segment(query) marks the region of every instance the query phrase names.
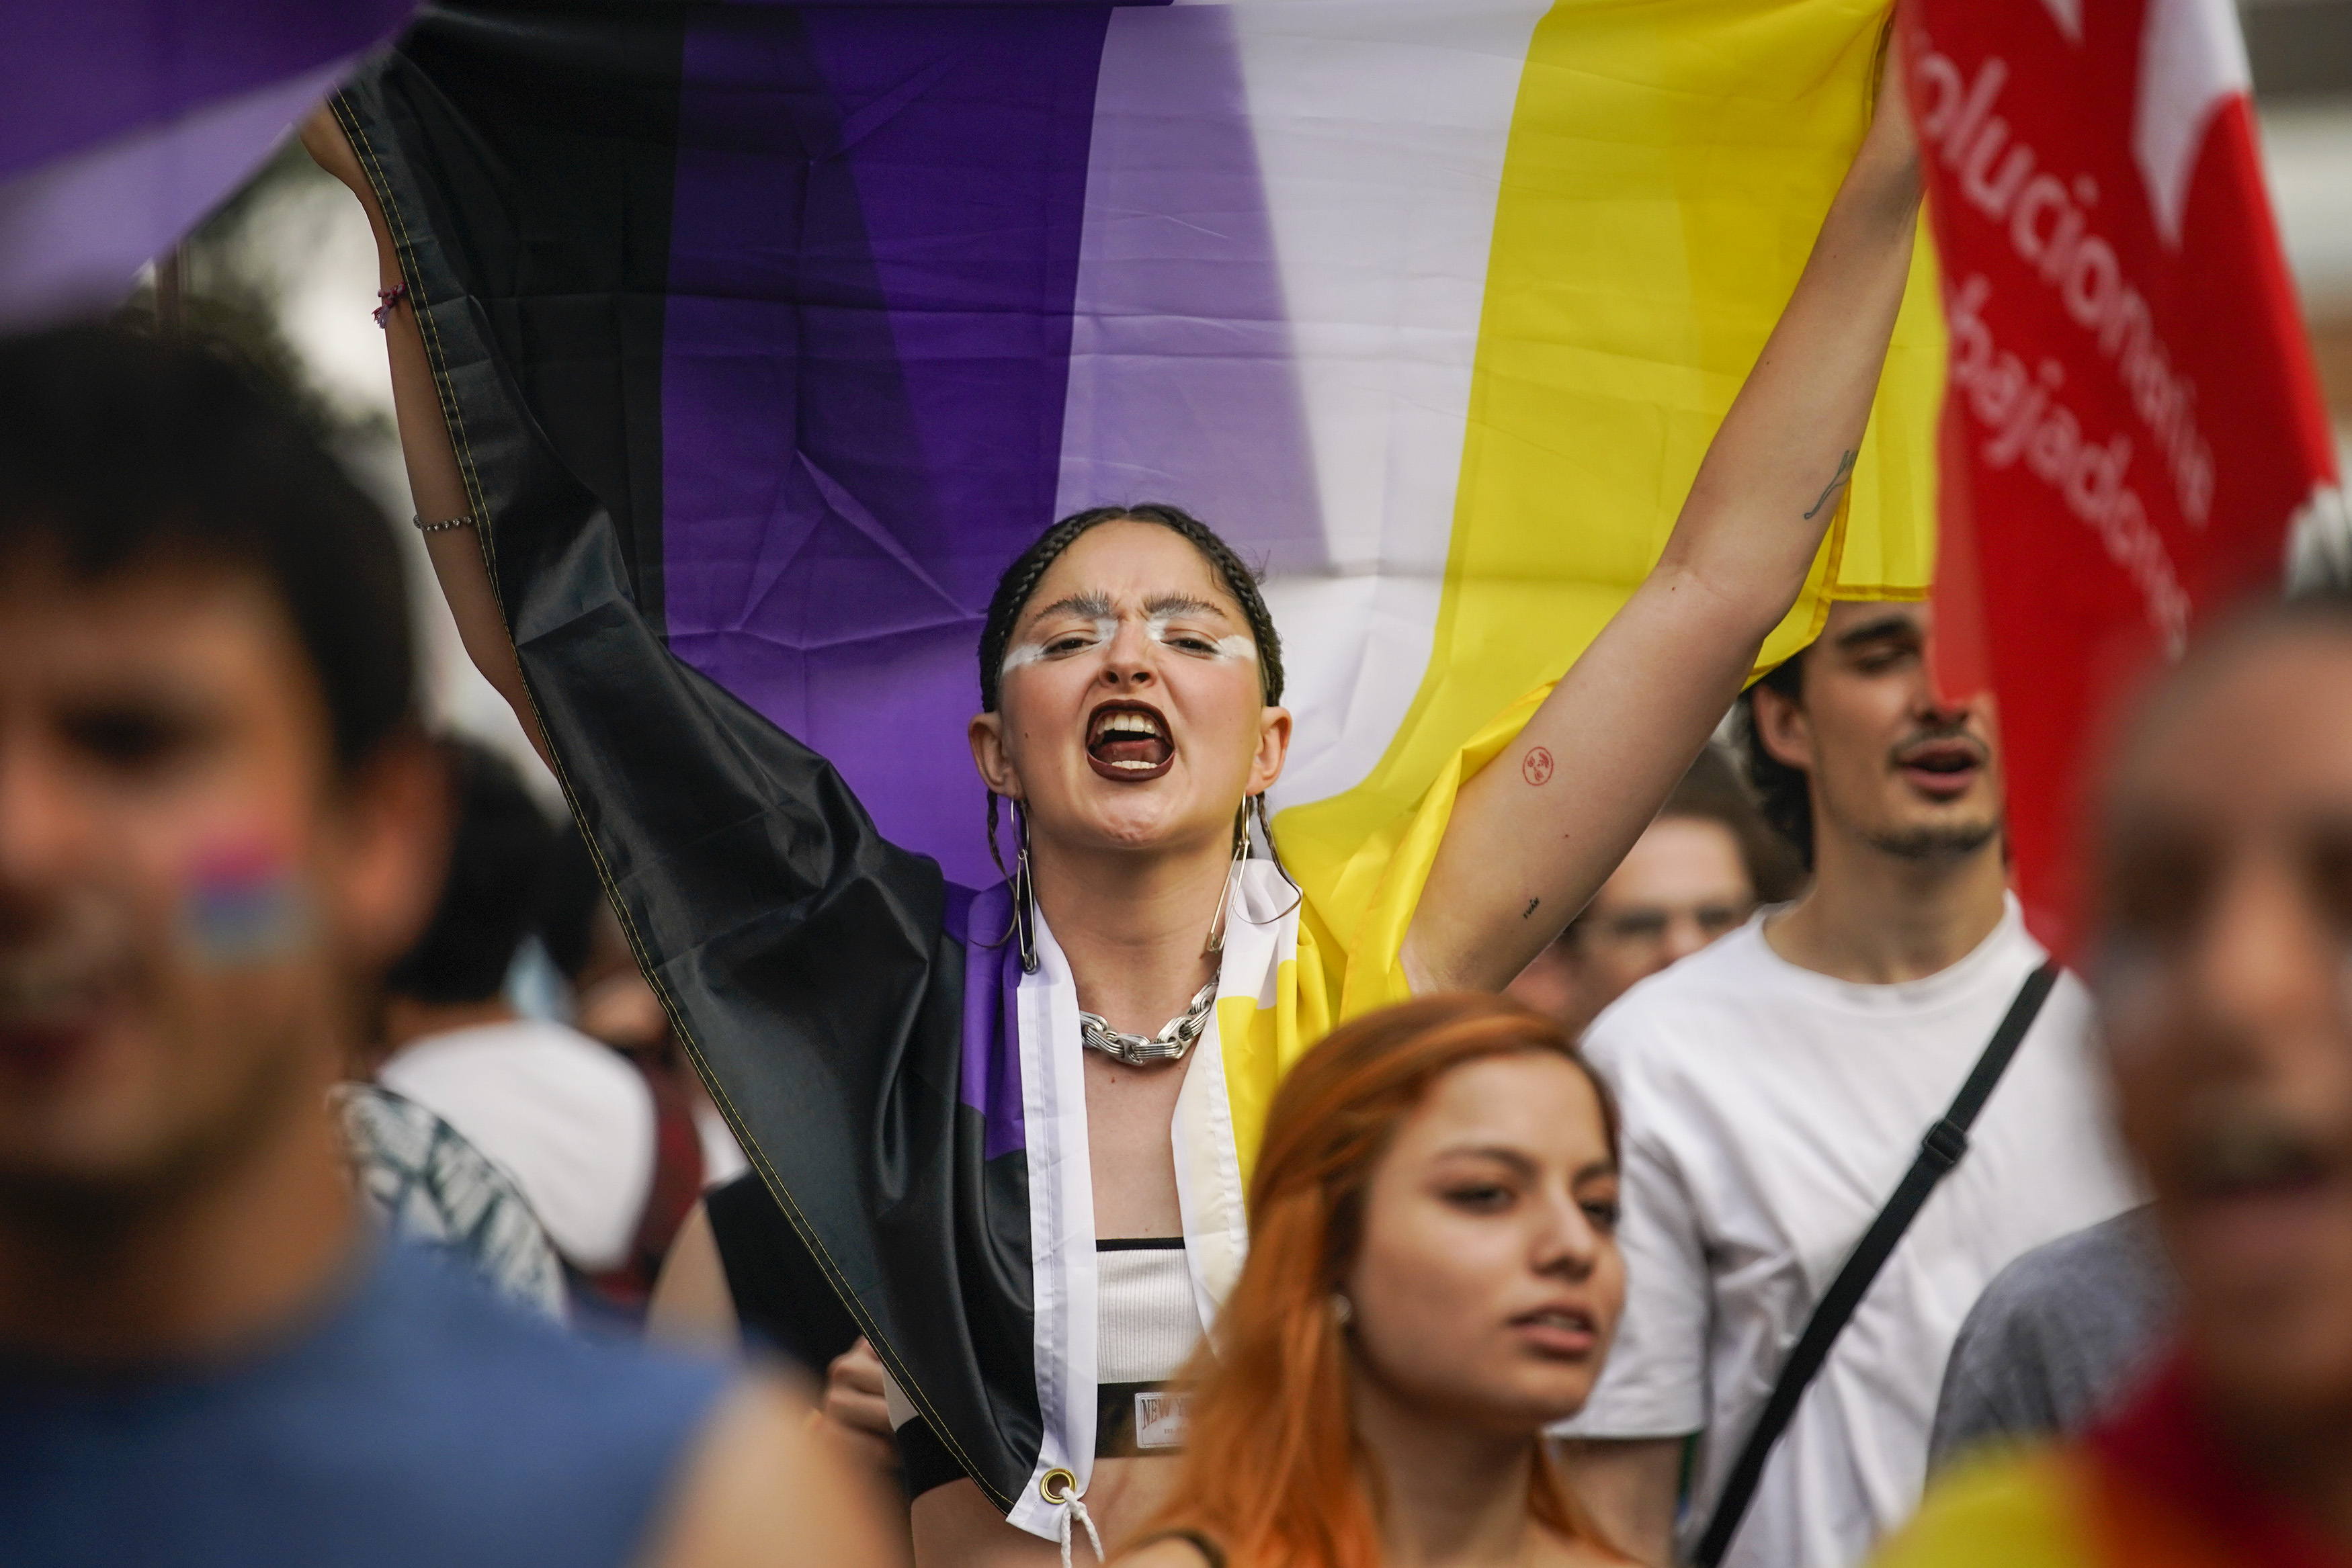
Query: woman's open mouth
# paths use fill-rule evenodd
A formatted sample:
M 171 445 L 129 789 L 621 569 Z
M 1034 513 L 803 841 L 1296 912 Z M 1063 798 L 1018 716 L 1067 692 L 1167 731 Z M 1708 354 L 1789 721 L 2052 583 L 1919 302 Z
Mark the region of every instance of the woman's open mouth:
M 1162 776 L 1172 763 L 1174 754 L 1168 724 L 1158 709 L 1141 702 L 1119 701 L 1099 705 L 1089 716 L 1086 751 L 1091 767 L 1101 776 L 1120 782 L 1139 782 Z

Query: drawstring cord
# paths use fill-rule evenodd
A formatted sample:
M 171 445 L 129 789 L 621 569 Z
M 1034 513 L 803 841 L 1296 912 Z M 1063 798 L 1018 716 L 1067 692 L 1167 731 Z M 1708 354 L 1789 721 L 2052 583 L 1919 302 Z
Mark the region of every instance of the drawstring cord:
M 1059 1520 L 1059 1542 L 1062 1568 L 1073 1568 L 1073 1518 L 1083 1526 L 1099 1564 L 1107 1560 L 1101 1540 L 1081 1497 L 1072 1491 L 1061 1505 Z

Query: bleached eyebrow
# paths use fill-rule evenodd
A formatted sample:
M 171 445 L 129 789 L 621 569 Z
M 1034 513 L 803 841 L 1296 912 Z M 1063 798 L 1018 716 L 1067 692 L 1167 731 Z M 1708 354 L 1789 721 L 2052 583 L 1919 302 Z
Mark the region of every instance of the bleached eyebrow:
M 1230 619 L 1223 608 L 1214 602 L 1182 594 L 1160 595 L 1146 601 L 1143 605 L 1146 615 L 1153 617 L 1186 614 L 1211 614 L 1225 620 Z
M 1033 612 L 1028 619 L 1033 622 L 1058 615 L 1066 614 L 1084 619 L 1101 619 L 1115 618 L 1115 610 L 1108 597 L 1097 591 L 1087 591 L 1065 597 Z

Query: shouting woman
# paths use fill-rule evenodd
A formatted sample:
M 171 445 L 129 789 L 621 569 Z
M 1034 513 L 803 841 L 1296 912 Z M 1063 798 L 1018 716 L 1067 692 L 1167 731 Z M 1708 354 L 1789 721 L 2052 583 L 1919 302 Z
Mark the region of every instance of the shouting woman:
M 797 1277 L 830 1287 L 872 1348 L 866 1366 L 904 1457 L 917 1554 L 927 1564 L 1022 1563 L 1068 1554 L 1073 1538 L 1129 1533 L 1164 1500 L 1182 1424 L 1164 1388 L 1239 1277 L 1249 1230 L 1244 1195 L 1274 1091 L 1286 1068 L 1340 1019 L 1416 994 L 1500 988 L 1595 892 L 1689 764 L 1802 586 L 1857 450 L 1908 271 L 1917 199 L 1916 148 L 1896 92 L 1885 92 L 1798 286 L 1707 454 L 1654 570 L 1502 747 L 1504 765 L 1447 773 L 1350 917 L 1307 902 L 1280 867 L 1263 805 L 1290 745 L 1280 639 L 1251 572 L 1206 525 L 1167 505 L 1101 507 L 1055 523 L 1003 572 L 984 623 L 970 741 L 1008 877 L 976 895 L 944 886 L 938 865 L 882 841 L 836 773 L 791 737 L 764 735 L 756 833 L 712 821 L 691 852 L 750 855 L 763 904 L 709 915 L 710 937 L 654 968 L 657 989 L 688 968 L 708 995 L 758 991 L 776 1028 L 732 1040 L 684 1008 L 677 1021 L 807 1263 Z M 477 518 L 466 413 L 448 344 L 468 321 L 435 303 L 434 203 L 386 143 L 398 128 L 362 90 L 308 128 L 313 153 L 360 194 L 378 235 L 403 447 L 435 566 L 471 654 L 544 747 L 489 569 L 499 517 Z M 668 761 L 743 790 L 751 759 L 685 748 Z M 646 799 L 683 797 L 676 778 L 646 776 Z

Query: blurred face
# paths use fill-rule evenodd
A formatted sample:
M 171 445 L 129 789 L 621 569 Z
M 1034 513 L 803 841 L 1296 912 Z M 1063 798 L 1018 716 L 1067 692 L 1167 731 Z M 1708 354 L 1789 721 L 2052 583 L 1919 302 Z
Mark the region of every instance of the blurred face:
M 35 559 L 0 568 L 0 615 L 9 655 L 0 662 L 0 1207 L 71 1193 L 130 1195 L 184 1186 L 289 1113 L 315 1105 L 344 1039 L 341 978 L 354 962 L 387 960 L 414 933 L 432 895 L 436 862 L 432 776 L 422 759 L 383 764 L 366 789 L 333 780 L 323 702 L 284 612 L 259 583 L 232 572 L 154 568 L 86 585 Z
M 1595 1091 L 1580 1069 L 1555 1056 L 1533 1053 L 1476 1061 L 1448 1073 L 1402 1127 L 1368 1189 L 1361 1248 L 1343 1286 L 1354 1307 L 1353 1335 L 1360 1375 L 1408 1407 L 1498 1433 L 1530 1433 L 1582 1407 L 1599 1374 L 1622 1304 L 1625 1273 L 1614 1237 L 1619 1186 Z
M 1183 847 L 1200 841 L 1230 845 L 1235 814 L 1244 798 L 1270 787 L 1280 771 L 1291 727 L 1287 711 L 1265 706 L 1256 653 L 1245 619 L 1207 560 L 1183 537 L 1156 524 L 1114 521 L 1084 533 L 1046 571 L 1012 632 L 997 712 L 975 716 L 970 730 L 975 760 L 991 789 L 1022 803 L 1039 841 L 1083 850 Z
M 1756 896 L 1736 839 L 1729 830 L 1711 818 L 1661 818 L 1645 831 L 1581 915 L 1509 988 L 1508 993 L 1560 1019 L 1578 1031 L 1633 985 L 1735 929 L 1752 911 Z
M 1754 696 L 1759 731 L 1772 757 L 1810 775 L 1817 841 L 1836 836 L 1877 852 L 1912 860 L 1969 854 L 1993 841 L 2000 831 L 2004 796 L 1990 695 L 1950 706 L 1937 699 L 1927 664 L 1933 610 L 1925 604 L 1843 601 L 1832 605 L 1822 635 L 1805 655 L 1801 704 L 1794 704 L 1766 687 Z
M 2181 1278 L 2190 1336 L 2217 1395 L 2274 1418 L 2352 1412 L 2352 635 L 2300 630 L 2226 655 L 2158 708 L 2120 761 L 2107 803 L 2101 879 L 2105 945 L 2098 976 L 2123 1131 L 2153 1186 L 2159 1223 Z

